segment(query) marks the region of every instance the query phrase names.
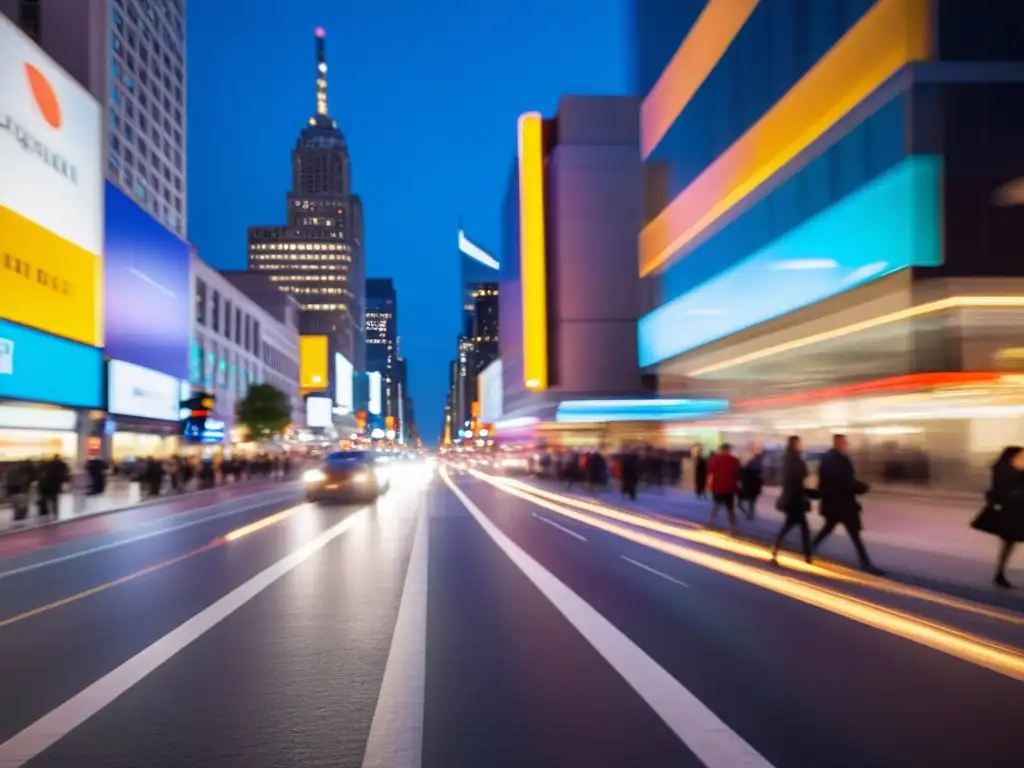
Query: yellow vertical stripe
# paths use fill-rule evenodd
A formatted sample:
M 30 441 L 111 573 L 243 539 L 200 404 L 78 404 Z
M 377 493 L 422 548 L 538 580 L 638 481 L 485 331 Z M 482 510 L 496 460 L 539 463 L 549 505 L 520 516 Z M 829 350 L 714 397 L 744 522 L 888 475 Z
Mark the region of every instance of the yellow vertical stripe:
M 520 115 L 518 125 L 518 141 L 520 252 L 522 295 L 524 380 L 526 387 L 532 390 L 542 390 L 548 387 L 547 309 L 544 175 L 543 121 L 540 113 L 533 112 Z
M 710 165 L 640 233 L 640 275 L 645 276 L 681 257 L 683 250 L 722 217 L 783 168 L 908 63 L 925 59 L 930 55 L 931 0 L 879 0 L 825 56 L 753 126 Z
M 328 388 L 329 372 L 329 343 L 327 335 L 302 335 L 300 339 L 300 389 L 307 391 L 320 391 Z
M 641 106 L 641 149 L 644 160 L 650 155 L 717 64 L 757 6 L 760 0 L 709 0 L 706 6 Z

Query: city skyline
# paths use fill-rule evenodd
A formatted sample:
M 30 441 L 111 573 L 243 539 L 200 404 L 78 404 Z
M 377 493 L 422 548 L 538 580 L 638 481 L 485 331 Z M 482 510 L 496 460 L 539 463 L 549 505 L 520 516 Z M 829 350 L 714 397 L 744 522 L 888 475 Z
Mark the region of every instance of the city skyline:
M 233 1 L 190 8 L 188 21 L 189 89 L 189 236 L 205 259 L 221 269 L 242 269 L 246 262 L 246 226 L 279 220 L 291 173 L 288 157 L 297 129 L 310 115 L 311 34 L 322 25 L 330 45 L 330 107 L 348 141 L 354 169 L 353 180 L 366 209 L 366 275 L 393 277 L 403 305 L 401 335 L 423 439 L 430 444 L 439 435 L 448 380 L 447 361 L 460 324 L 458 262 L 452 245 L 461 215 L 469 238 L 491 247 L 500 241 L 500 205 L 509 162 L 515 150 L 516 117 L 529 109 L 553 110 L 561 93 L 621 93 L 626 91 L 626 8 L 619 0 L 584 3 L 573 0 L 555 6 L 535 0 L 471 17 L 416 6 L 397 18 L 381 9 L 354 7 L 340 12 L 326 5 L 287 10 L 266 1 L 245 5 Z M 246 41 L 270 37 L 277 42 L 272 49 L 250 47 Z M 495 78 L 509 81 L 507 89 L 488 88 Z M 423 82 L 444 83 L 440 88 L 423 89 Z M 224 136 L 243 137 L 226 146 Z M 222 33 L 227 26 L 234 30 L 228 41 Z M 239 84 L 238 71 L 252 74 Z M 522 58 L 523 48 L 539 52 Z

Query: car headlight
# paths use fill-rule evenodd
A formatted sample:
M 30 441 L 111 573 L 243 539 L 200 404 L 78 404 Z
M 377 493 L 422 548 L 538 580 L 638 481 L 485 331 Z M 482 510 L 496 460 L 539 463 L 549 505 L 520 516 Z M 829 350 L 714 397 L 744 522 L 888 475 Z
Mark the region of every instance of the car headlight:
M 355 473 L 352 478 L 355 482 L 362 483 L 368 482 L 371 478 L 370 472 L 366 471 Z
M 323 482 L 326 478 L 325 474 L 319 469 L 311 469 L 303 472 L 303 481 L 308 484 Z

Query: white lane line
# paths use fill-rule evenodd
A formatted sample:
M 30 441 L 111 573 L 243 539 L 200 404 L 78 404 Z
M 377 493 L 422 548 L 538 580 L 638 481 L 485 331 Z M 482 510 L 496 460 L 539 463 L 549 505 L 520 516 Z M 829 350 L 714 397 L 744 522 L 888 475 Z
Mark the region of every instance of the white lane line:
M 620 555 L 620 558 L 650 573 L 658 576 L 668 581 L 684 587 L 689 588 L 690 585 L 686 583 L 647 565 L 624 555 Z
M 571 536 L 581 541 L 587 541 L 586 537 L 556 522 L 537 513 L 532 513 L 535 518 L 550 525 Z
M 420 514 L 415 534 L 394 632 L 363 761 L 363 768 L 420 768 L 422 761 L 425 697 L 429 542 L 429 508 Z
M 176 526 L 156 530 L 97 546 L 0 572 L 0 580 L 9 577 L 94 554 L 177 531 L 229 516 L 234 515 L 274 503 L 277 498 L 265 498 L 238 508 L 231 508 L 222 512 L 186 522 Z M 283 498 L 285 494 L 274 494 Z M 191 513 L 171 513 L 185 515 Z M 195 512 L 204 511 L 200 509 Z
M 495 543 L 583 636 L 647 703 L 693 753 L 709 768 L 773 768 L 768 761 L 616 627 L 503 533 L 442 471 L 442 478 Z
M 364 507 L 225 595 L 47 714 L 0 745 L 0 767 L 5 768 L 19 768 L 83 723 L 153 672 L 162 665 L 333 540 L 358 524 L 366 522 L 370 507 Z

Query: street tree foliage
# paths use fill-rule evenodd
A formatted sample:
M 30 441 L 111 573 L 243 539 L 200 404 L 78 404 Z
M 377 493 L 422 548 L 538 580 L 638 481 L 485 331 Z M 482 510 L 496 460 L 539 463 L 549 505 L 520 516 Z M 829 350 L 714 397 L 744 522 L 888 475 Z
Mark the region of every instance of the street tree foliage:
M 246 396 L 236 403 L 236 420 L 245 426 L 252 440 L 265 440 L 280 434 L 288 427 L 291 421 L 291 407 L 286 394 L 269 383 L 251 385 Z

